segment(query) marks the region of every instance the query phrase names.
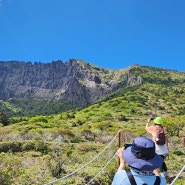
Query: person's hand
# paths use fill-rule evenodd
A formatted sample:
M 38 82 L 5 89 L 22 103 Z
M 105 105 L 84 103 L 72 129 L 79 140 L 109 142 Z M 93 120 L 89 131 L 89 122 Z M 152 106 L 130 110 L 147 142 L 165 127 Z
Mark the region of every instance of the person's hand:
M 148 119 L 145 127 L 146 131 L 149 126 L 149 124 L 151 121 L 151 117 L 150 119 Z
M 119 158 L 119 164 L 120 162 L 119 166 L 118 171 L 124 169 L 125 167 L 126 162 L 125 161 L 122 155 L 122 153 L 124 149 L 125 148 L 119 148 L 116 153 L 116 154 Z
M 160 176 L 160 173 L 158 169 L 156 169 L 152 172 L 157 176 Z
M 122 157 L 122 153 L 124 149 L 125 148 L 119 148 L 116 153 L 119 158 L 124 158 Z
M 147 121 L 147 123 L 149 123 L 155 118 L 149 118 Z

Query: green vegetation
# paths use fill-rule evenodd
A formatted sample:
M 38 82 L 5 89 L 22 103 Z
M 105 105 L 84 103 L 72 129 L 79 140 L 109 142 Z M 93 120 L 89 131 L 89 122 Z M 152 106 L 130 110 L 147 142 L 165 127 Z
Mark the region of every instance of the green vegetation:
M 68 107 L 67 109 L 59 108 L 53 113 L 54 106 L 50 100 L 48 104 L 39 100 L 44 110 L 45 108 L 45 113 L 34 114 L 41 110 L 41 106 L 33 100 L 29 100 L 34 103 L 28 109 L 22 105 L 27 104 L 28 100 L 8 100 L 9 109 L 13 105 L 11 110 L 18 111 L 17 116 L 7 116 L 9 123 L 5 125 L 2 118 L 6 118 L 6 114 L 2 111 L 0 122 L 1 122 L 0 133 L 0 184 L 5 185 L 23 184 L 30 185 L 42 185 L 72 173 L 90 161 L 102 151 L 103 151 L 121 128 L 121 147 L 125 143 L 131 143 L 134 137 L 141 135 L 150 136 L 146 134 L 145 127 L 146 122 L 149 117 L 162 116 L 169 136 L 169 149 L 170 153 L 166 160 L 169 170 L 169 174 L 172 181 L 185 164 L 185 152 L 184 148 L 185 128 L 185 93 L 184 76 L 176 72 L 172 72 L 148 67 L 140 67 L 136 66 L 131 71 L 145 79 L 145 82 L 139 85 L 128 86 L 126 87 L 120 84 L 121 87 L 109 97 L 102 101 L 81 109 L 75 109 Z M 115 152 L 118 147 L 118 138 L 116 138 L 110 147 L 92 163 L 88 165 L 78 173 L 55 184 L 67 184 L 80 185 L 88 183 L 107 163 L 113 157 Z M 97 184 L 110 185 L 113 177 L 117 169 L 117 157 L 114 157 L 110 164 L 94 180 L 92 184 Z M 182 185 L 185 180 L 184 172 L 176 182 L 175 185 Z M 16 104 L 15 101 L 19 102 L 19 108 L 15 108 Z M 24 114 L 20 113 L 24 110 Z
M 0 122 L 3 126 L 7 126 L 10 122 L 8 115 L 2 112 L 0 112 Z
M 12 99 L 5 101 L 0 100 L 0 112 L 6 113 L 7 115 L 12 116 L 18 116 L 18 117 L 22 116 L 26 116 L 43 115 L 48 115 L 55 114 L 63 112 L 70 110 L 74 110 L 81 107 L 74 105 L 73 105 L 69 103 L 64 100 L 54 100 L 42 99 L 24 98 L 21 98 L 17 99 Z

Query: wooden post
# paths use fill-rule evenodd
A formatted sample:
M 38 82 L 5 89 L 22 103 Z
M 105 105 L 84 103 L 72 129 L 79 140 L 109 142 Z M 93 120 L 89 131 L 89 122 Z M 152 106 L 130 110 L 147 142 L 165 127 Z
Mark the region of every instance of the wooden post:
M 185 148 L 185 136 L 183 139 L 183 144 Z
M 118 146 L 120 149 L 121 145 L 121 129 L 119 129 L 118 140 Z
M 166 141 L 165 141 L 167 148 L 168 146 L 168 135 L 166 135 L 165 138 Z
M 122 147 L 121 146 L 121 129 L 119 129 L 118 138 L 118 148 Z M 120 160 L 118 156 L 118 167 L 120 164 Z

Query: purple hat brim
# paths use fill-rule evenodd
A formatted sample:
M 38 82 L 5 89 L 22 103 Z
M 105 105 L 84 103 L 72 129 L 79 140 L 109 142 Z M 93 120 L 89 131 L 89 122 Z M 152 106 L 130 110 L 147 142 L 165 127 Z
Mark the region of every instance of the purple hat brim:
M 148 160 L 139 159 L 135 157 L 131 151 L 131 147 L 129 147 L 124 150 L 123 150 L 122 154 L 125 161 L 131 166 L 138 169 L 145 171 L 153 171 L 153 170 L 158 168 L 162 165 L 163 161 L 163 158 L 160 156 L 156 154 L 155 155 L 152 159 Z

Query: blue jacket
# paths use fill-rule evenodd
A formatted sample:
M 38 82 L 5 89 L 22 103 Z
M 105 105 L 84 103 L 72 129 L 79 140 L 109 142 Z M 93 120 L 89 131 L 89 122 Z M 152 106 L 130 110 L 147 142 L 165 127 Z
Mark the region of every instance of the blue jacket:
M 137 184 L 138 185 L 146 184 L 149 185 L 153 185 L 155 183 L 156 177 L 155 175 L 147 175 L 149 176 L 145 175 L 139 174 L 135 172 L 132 169 L 131 171 Z M 115 174 L 112 184 L 113 185 L 131 185 L 125 170 L 121 170 L 119 171 Z M 160 176 L 161 181 L 160 185 L 166 185 L 166 180 L 165 178 Z

